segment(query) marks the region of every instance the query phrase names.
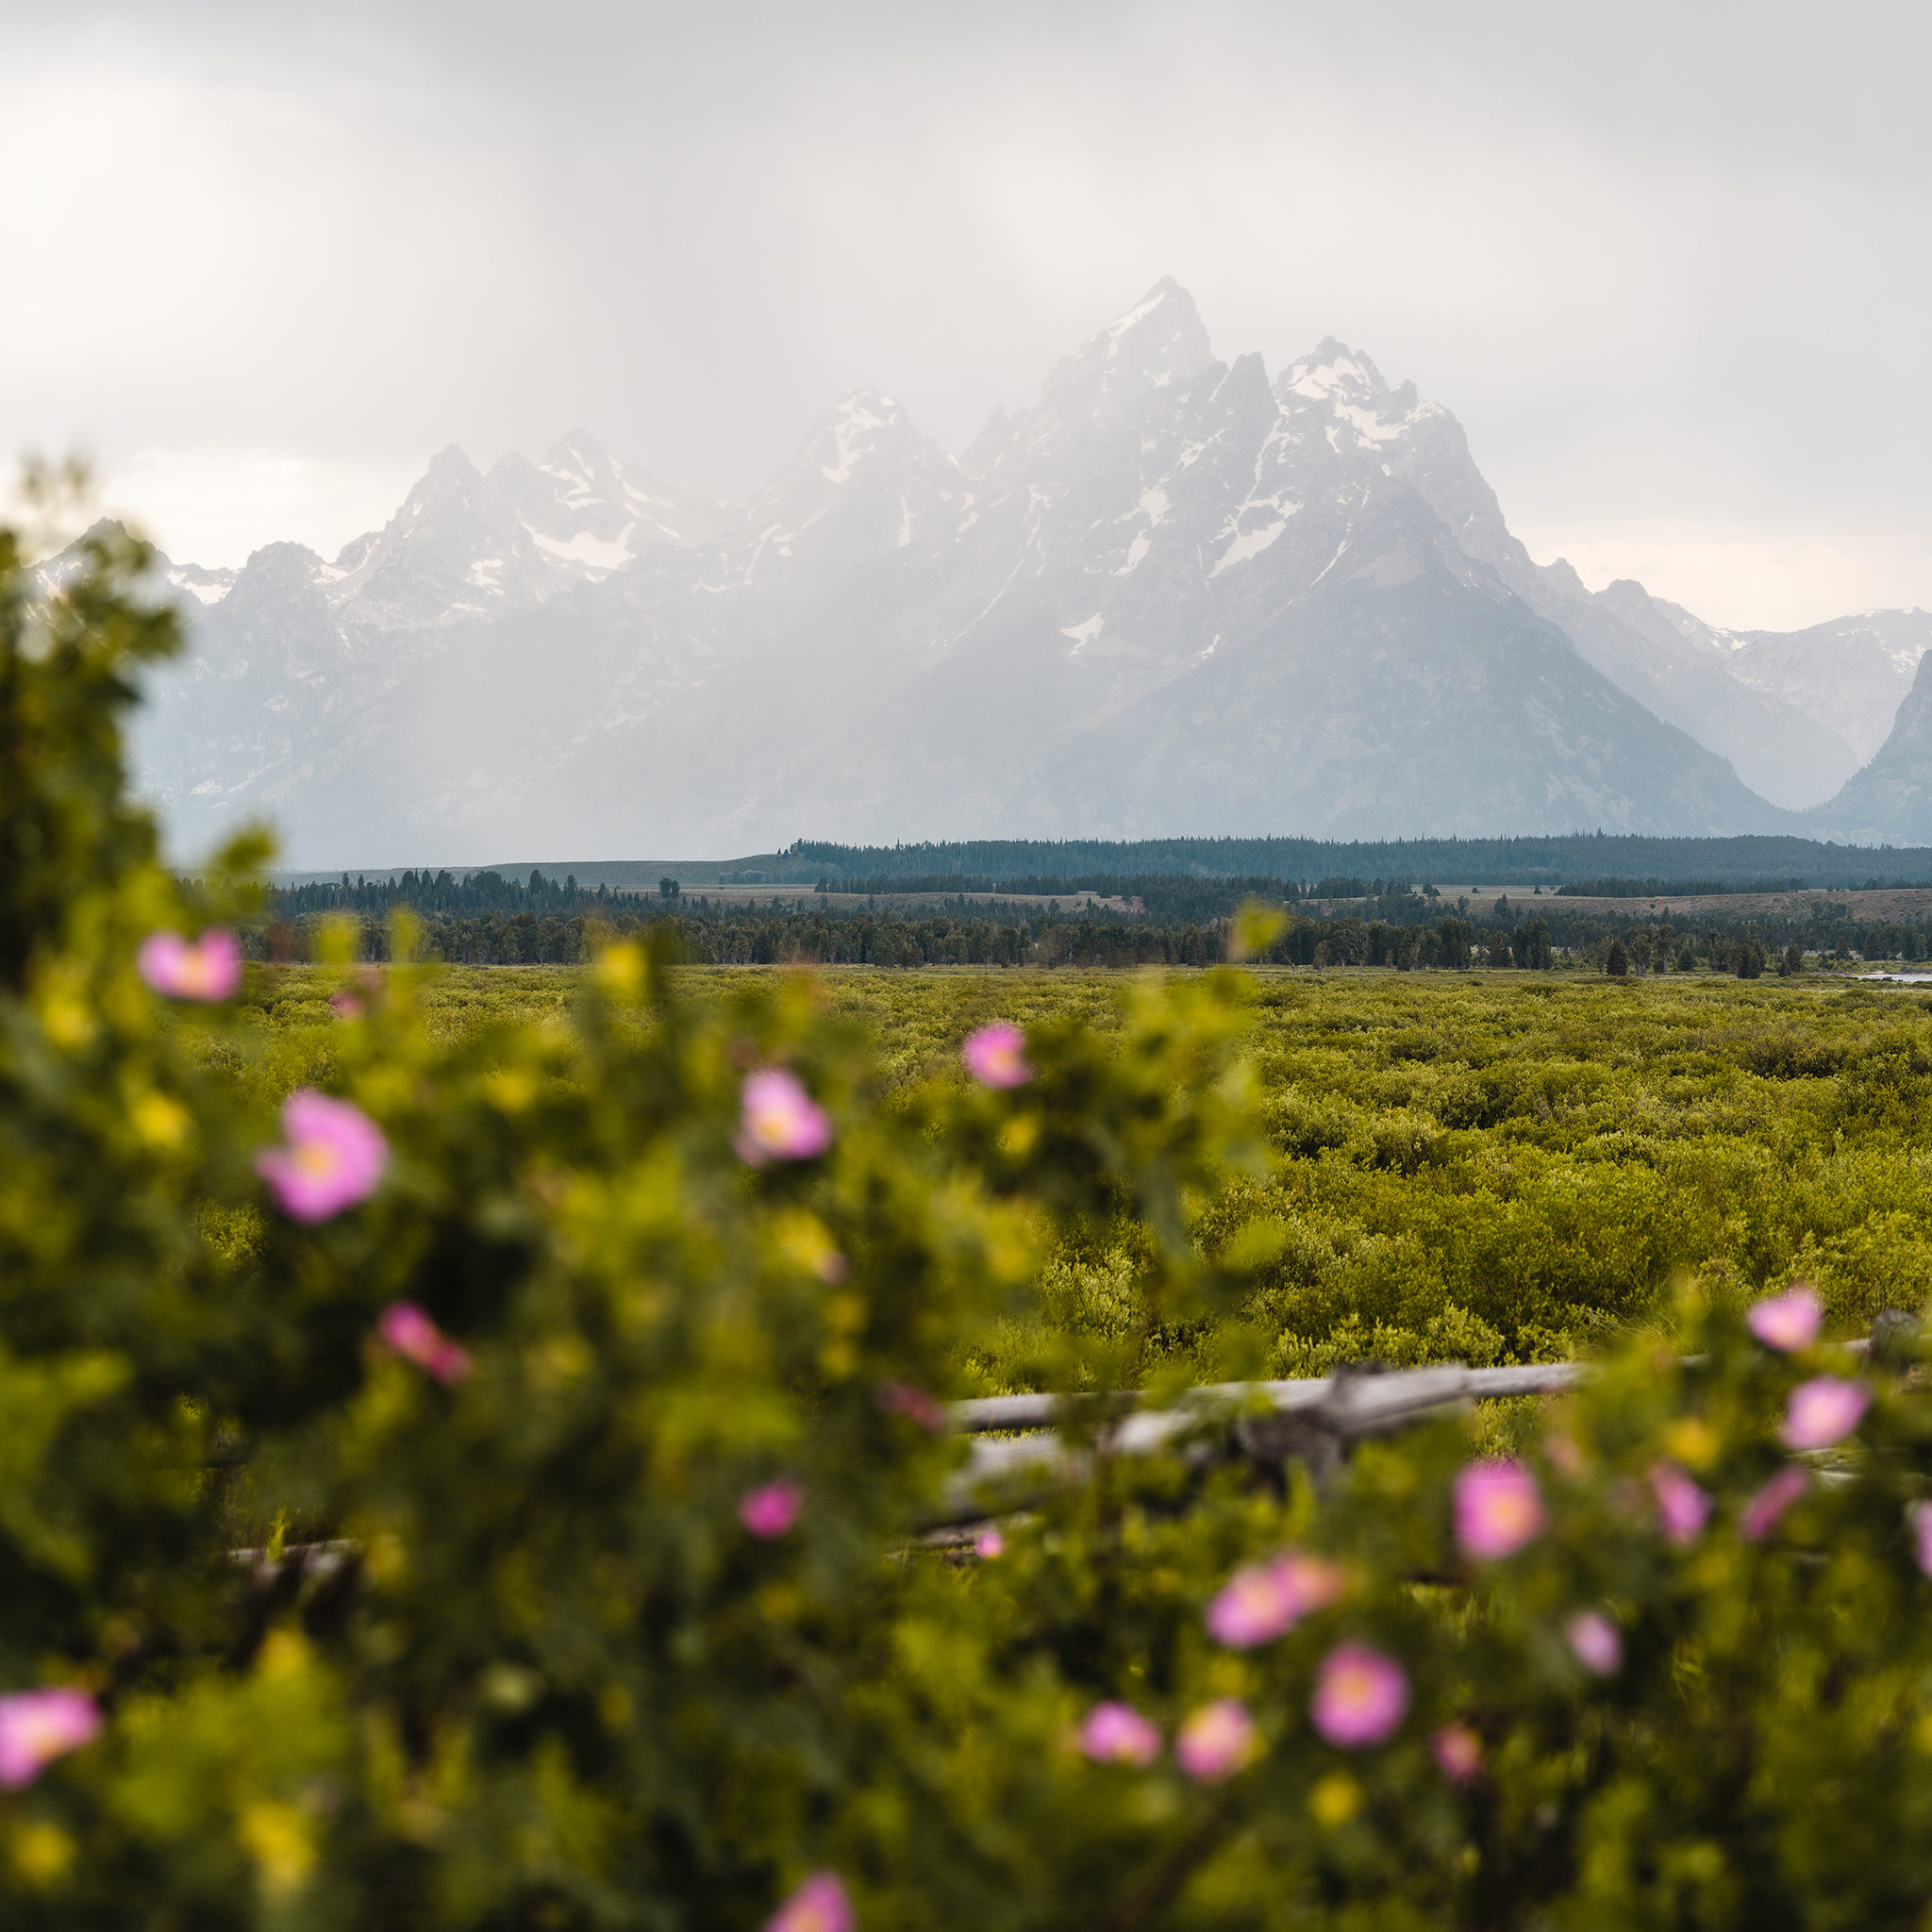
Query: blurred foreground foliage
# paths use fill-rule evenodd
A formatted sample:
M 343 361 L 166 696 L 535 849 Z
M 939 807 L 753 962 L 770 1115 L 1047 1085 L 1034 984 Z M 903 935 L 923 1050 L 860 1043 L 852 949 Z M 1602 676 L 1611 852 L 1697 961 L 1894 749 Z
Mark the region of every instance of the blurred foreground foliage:
M 1626 1339 L 1577 1397 L 1515 1420 L 1548 1524 L 1488 1559 L 1453 1528 L 1470 1426 L 1457 1418 L 1364 1451 L 1329 1487 L 1216 1453 L 1093 1456 L 971 1557 L 923 1541 L 963 1451 L 923 1424 L 979 1373 L 1071 1389 L 1246 1374 L 1283 1355 L 1280 1297 L 1321 1277 L 1296 1174 L 1327 1171 L 1375 1214 L 1470 1158 L 1441 1109 L 1561 1123 L 1595 1076 L 1560 1066 L 1491 1096 L 1482 1069 L 1402 1060 L 1400 1106 L 1350 1099 L 1316 1037 L 1230 973 L 1109 992 L 1104 1027 L 1072 1011 L 1030 1019 L 1025 1083 L 1002 1091 L 882 1059 L 869 1029 L 808 979 L 751 979 L 689 998 L 647 952 L 614 944 L 549 1016 L 438 1024 L 438 981 L 412 968 L 329 974 L 325 1053 L 260 1024 L 258 976 L 237 1003 L 163 1008 L 133 966 L 142 940 L 246 917 L 246 889 L 209 883 L 183 905 L 125 791 L 116 726 L 134 666 L 173 647 L 172 619 L 138 603 L 139 547 L 105 537 L 60 594 L 43 598 L 0 536 L 0 1921 L 10 1928 L 736 1928 L 761 1925 L 811 1873 L 834 1873 L 861 1927 L 1907 1925 L 1932 1903 L 1932 1596 L 1907 1511 L 1932 1487 L 1932 1423 L 1910 1346 L 1864 1366 L 1826 1342 L 1779 1355 L 1748 1336 L 1728 1295 L 1676 1306 L 1673 1346 Z M 312 1224 L 277 1212 L 253 1165 L 296 1080 L 325 1087 L 381 1126 L 389 1161 L 373 1195 Z M 1337 1563 L 1335 1590 L 1241 1648 L 1203 1622 L 1233 1571 L 1296 1544 Z M 832 1121 L 824 1156 L 752 1166 L 739 1153 L 746 1074 L 787 1068 Z M 1856 1434 L 1799 1463 L 1774 1439 L 1793 1384 L 1824 1375 L 1872 1394 Z M 99 1706 L 99 1737 L 9 1770 L 22 1694 L 62 1688 Z M 1314 1690 L 1350 1642 L 1379 1658 L 1374 1736 L 1341 1741 Z M 1470 1220 L 1491 1302 L 1457 1304 L 1474 1324 L 1539 1290 L 1539 1254 Z M 1096 1763 L 1076 1741 L 1106 1701 L 1190 1744 Z M 378 1339 L 405 1303 L 460 1342 L 469 1373 L 430 1374 Z M 1787 1470 L 1804 1490 L 1757 1540 L 1740 1534 L 1739 1508 Z M 1913 1090 L 1874 1073 L 1853 1086 L 1874 1121 L 1907 1117 Z M 840 1932 L 823 1890 L 780 1918 L 790 1932 Z M 262 854 L 240 846 L 208 877 L 244 877 Z M 1576 1247 L 1602 1247 L 1578 1188 Z M 782 1489 L 796 1520 L 747 1507 Z

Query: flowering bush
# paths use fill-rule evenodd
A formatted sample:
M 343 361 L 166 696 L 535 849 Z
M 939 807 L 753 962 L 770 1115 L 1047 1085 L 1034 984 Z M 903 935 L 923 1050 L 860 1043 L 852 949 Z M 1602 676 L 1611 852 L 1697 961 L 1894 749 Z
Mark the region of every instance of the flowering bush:
M 1329 1478 L 1239 1455 L 1213 1409 L 1160 1456 L 1110 1455 L 1098 1414 L 1071 1411 L 1069 1475 L 959 1542 L 932 1542 L 962 1450 L 937 1424 L 988 1333 L 1023 1312 L 1046 1245 L 1131 1216 L 1142 1234 L 1147 1324 L 1215 1339 L 1230 1376 L 1249 1368 L 1239 1310 L 1289 1230 L 1196 1241 L 1218 1198 L 1263 1163 L 1241 1062 L 1243 983 L 1230 973 L 1124 991 L 1111 1039 L 1070 1022 L 959 1042 L 966 1065 L 887 1090 L 865 1040 L 798 981 L 696 1012 L 648 953 L 607 946 L 569 1024 L 432 1038 L 410 967 L 343 982 L 329 1065 L 297 1091 L 220 989 L 240 892 L 171 883 L 124 791 L 114 721 L 133 663 L 170 648 L 173 625 L 133 597 L 140 550 L 102 539 L 83 577 L 43 603 L 0 537 L 0 1923 L 36 1927 L 674 1928 L 1917 1924 L 1932 1892 L 1932 1423 L 1909 1346 L 1871 1361 L 1823 1337 L 1816 1301 L 1682 1302 L 1672 1337 L 1625 1337 L 1578 1392 L 1509 1424 L 1456 1416 L 1369 1446 Z M 1104 1388 L 1124 1344 L 1045 1343 L 1039 1374 Z

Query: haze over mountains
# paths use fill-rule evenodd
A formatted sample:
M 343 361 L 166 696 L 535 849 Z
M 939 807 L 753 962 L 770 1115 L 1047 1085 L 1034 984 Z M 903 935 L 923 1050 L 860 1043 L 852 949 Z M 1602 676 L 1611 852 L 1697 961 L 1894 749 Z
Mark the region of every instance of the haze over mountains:
M 1869 842 L 1932 839 L 1932 615 L 1876 611 L 1792 635 L 1724 632 L 1624 580 L 1592 595 L 1565 562 L 1540 567 L 1512 535 L 1454 416 L 1332 339 L 1271 378 L 1256 355 L 1218 362 L 1190 296 L 1166 281 L 1050 372 L 1029 409 L 994 415 L 964 454 L 940 452 L 892 399 L 861 389 L 841 400 L 748 503 L 729 507 L 678 491 L 574 433 L 537 462 L 508 455 L 484 475 L 457 448 L 439 455 L 391 521 L 327 561 L 294 544 L 268 545 L 239 573 L 164 566 L 192 624 L 189 659 L 158 677 L 136 740 L 140 775 L 187 858 L 250 815 L 277 823 L 289 863 L 319 866 L 482 860 L 510 850 L 598 853 L 766 849 L 801 835 L 844 841 L 1287 832 L 1334 838 L 1604 830 L 1674 836 L 1777 831 Z

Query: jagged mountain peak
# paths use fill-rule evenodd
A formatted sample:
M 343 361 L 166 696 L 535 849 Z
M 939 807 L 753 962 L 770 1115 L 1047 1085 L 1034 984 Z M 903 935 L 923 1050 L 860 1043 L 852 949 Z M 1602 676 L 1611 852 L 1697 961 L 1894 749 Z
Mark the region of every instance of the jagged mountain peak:
M 1044 382 L 1030 441 L 1048 443 L 1056 427 L 1113 427 L 1133 415 L 1151 394 L 1183 389 L 1214 365 L 1209 339 L 1191 296 L 1171 278 L 1162 278 L 1140 302 L 1117 317 L 1051 372 Z
M 545 474 L 566 486 L 566 502 L 573 496 L 585 503 L 615 495 L 622 488 L 621 472 L 602 445 L 586 430 L 578 427 L 552 445 L 539 467 Z
M 1285 399 L 1290 393 L 1316 401 L 1339 400 L 1361 404 L 1373 403 L 1391 392 L 1372 358 L 1354 350 L 1335 337 L 1324 337 L 1311 353 L 1285 368 L 1277 380 L 1277 392 Z
M 460 445 L 452 443 L 436 453 L 429 461 L 424 477 L 417 486 L 418 492 L 430 484 L 471 483 L 480 480 L 481 473 Z
M 866 387 L 843 394 L 823 422 L 812 442 L 821 474 L 828 483 L 847 483 L 865 461 L 908 440 L 917 441 L 917 433 L 898 401 Z
M 959 466 L 966 475 L 973 477 L 983 476 L 991 471 L 1012 440 L 1024 417 L 1024 411 L 1010 416 L 1003 405 L 995 405 L 978 434 L 958 458 Z
M 1107 360 L 1137 364 L 1155 373 L 1171 368 L 1182 379 L 1190 378 L 1213 360 L 1209 338 L 1191 294 L 1171 277 L 1162 276 L 1139 302 L 1110 322 L 1097 340 L 1105 340 Z

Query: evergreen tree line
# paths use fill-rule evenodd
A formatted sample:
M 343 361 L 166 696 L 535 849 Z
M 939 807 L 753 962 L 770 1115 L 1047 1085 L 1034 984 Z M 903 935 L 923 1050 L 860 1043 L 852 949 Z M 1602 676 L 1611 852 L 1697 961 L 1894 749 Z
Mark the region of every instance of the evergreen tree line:
M 306 958 L 316 922 L 348 917 L 360 922 L 364 958 L 382 958 L 389 915 L 407 906 L 424 922 L 425 951 L 454 963 L 574 963 L 588 956 L 587 929 L 675 921 L 682 952 L 693 962 L 758 963 L 791 959 L 865 964 L 1207 964 L 1224 957 L 1226 920 L 1243 899 L 1265 895 L 1291 914 L 1270 958 L 1281 964 L 1388 966 L 1400 970 L 1589 962 L 1614 974 L 1730 969 L 1819 958 L 1917 960 L 1932 957 L 1932 920 L 1861 921 L 1844 905 L 1821 898 L 1790 913 L 1699 913 L 1695 932 L 1642 916 L 1565 909 L 1575 902 L 1552 894 L 1483 907 L 1386 881 L 1322 880 L 1320 887 L 1368 884 L 1366 894 L 1320 893 L 1353 904 L 1301 910 L 1307 902 L 1258 880 L 1207 881 L 1142 874 L 1088 876 L 1114 889 L 1108 896 L 1142 900 L 1140 910 L 973 900 L 956 892 L 939 909 L 814 905 L 809 894 L 775 894 L 764 908 L 665 891 L 647 896 L 553 880 L 535 871 L 525 882 L 484 872 L 459 880 L 447 872 L 314 884 L 270 892 L 270 916 L 247 937 L 256 958 Z M 1077 890 L 1063 878 L 1018 881 L 1032 888 Z
M 1339 878 L 1430 879 L 1556 888 L 1585 881 L 1659 881 L 1680 894 L 1689 879 L 1727 891 L 1760 889 L 1765 880 L 1821 890 L 1932 881 L 1932 849 L 1846 846 L 1791 837 L 1655 838 L 1579 832 L 1561 836 L 1344 842 L 1291 838 L 1105 841 L 980 841 L 864 847 L 805 840 L 761 860 L 745 860 L 774 879 L 800 875 L 843 879 L 1077 877 L 1160 873 L 1304 882 Z

